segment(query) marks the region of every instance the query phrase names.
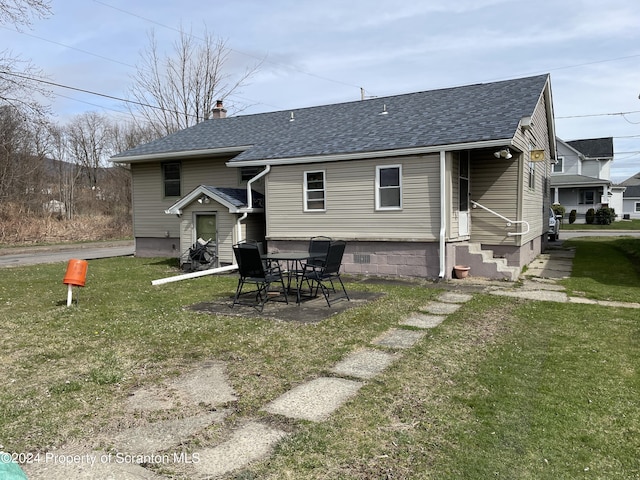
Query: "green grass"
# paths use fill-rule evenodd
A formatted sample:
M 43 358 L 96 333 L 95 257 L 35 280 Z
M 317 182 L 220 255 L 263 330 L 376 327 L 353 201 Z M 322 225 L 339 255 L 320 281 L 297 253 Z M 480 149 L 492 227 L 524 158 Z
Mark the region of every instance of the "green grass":
M 561 230 L 640 230 L 640 220 L 636 219 L 619 221 L 614 222 L 608 225 L 603 225 L 580 223 L 569 224 L 568 217 L 566 217 L 561 225 Z
M 640 302 L 640 238 L 622 237 L 586 237 L 566 241 L 564 246 L 576 248 L 576 255 L 573 262 L 573 269 L 571 277 L 561 282 L 567 289 L 570 294 L 600 300 L 631 302 Z
M 440 289 L 421 286 L 347 284 L 347 289 L 385 292 L 381 299 L 313 324 L 275 321 L 257 317 L 231 317 L 197 313 L 184 307 L 229 296 L 235 291 L 236 275 L 214 276 L 152 287 L 151 280 L 177 273 L 172 260 L 123 258 L 90 261 L 86 287 L 80 290 L 79 303 L 66 308 L 66 286 L 61 284 L 66 265 L 60 264 L 4 269 L 0 287 L 0 374 L 4 380 L 0 395 L 0 443 L 6 452 L 34 452 L 94 438 L 99 432 L 112 431 L 141 420 L 121 407 L 127 396 L 137 387 L 157 384 L 211 358 L 224 362 L 237 399 L 228 426 L 251 418 L 281 423 L 292 433 L 268 460 L 228 477 L 236 479 L 468 479 L 491 478 L 528 479 L 640 479 L 640 409 L 636 408 L 640 390 L 639 309 L 517 300 L 476 293 L 474 298 L 362 388 L 357 396 L 322 423 L 282 420 L 268 415 L 260 408 L 294 386 L 329 372 L 331 367 L 349 353 L 363 346 L 438 295 Z M 571 240 L 576 252 L 573 278 L 566 281 L 570 292 L 606 299 L 640 299 L 638 239 L 591 239 Z M 185 448 L 213 446 L 219 438 L 211 432 L 194 437 Z M 165 415 L 178 416 L 190 413 L 186 406 Z

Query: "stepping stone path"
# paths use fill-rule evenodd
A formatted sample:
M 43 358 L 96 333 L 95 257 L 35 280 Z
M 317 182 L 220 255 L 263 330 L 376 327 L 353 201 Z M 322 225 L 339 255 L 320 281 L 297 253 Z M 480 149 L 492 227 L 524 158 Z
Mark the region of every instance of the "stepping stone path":
M 194 435 L 214 424 L 223 422 L 229 412 L 223 406 L 238 399 L 226 378 L 225 367 L 222 362 L 206 362 L 193 371 L 159 386 L 137 390 L 129 397 L 126 408 L 134 412 L 168 412 L 181 409 L 192 414 L 180 419 L 163 420 L 123 430 L 101 442 L 114 448 L 110 450 L 95 450 L 90 447 L 49 452 L 68 459 L 86 458 L 86 461 L 42 462 L 23 466 L 30 480 L 59 480 L 120 479 L 166 480 L 167 477 L 144 467 L 159 463 L 185 478 L 213 479 L 247 467 L 252 463 L 268 457 L 278 443 L 291 433 L 257 421 L 250 421 L 227 433 L 216 447 L 196 449 L 185 454 L 180 447 Z M 462 304 L 472 299 L 471 295 L 454 292 L 446 292 L 399 322 L 399 327 L 390 329 L 371 341 L 370 345 L 349 354 L 329 370 L 330 375 L 316 378 L 297 386 L 265 405 L 264 411 L 273 415 L 321 423 L 346 402 L 355 396 L 366 381 L 376 377 L 401 356 L 403 351 L 411 348 L 424 338 L 428 329 L 437 327 L 451 314 L 456 312 Z

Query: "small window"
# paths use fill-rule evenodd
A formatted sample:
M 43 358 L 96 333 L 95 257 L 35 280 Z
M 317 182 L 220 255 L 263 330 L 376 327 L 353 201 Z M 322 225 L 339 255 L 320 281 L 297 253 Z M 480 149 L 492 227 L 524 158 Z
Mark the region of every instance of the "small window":
M 326 211 L 325 197 L 325 171 L 311 171 L 304 173 L 304 211 Z
M 528 164 L 528 171 L 529 169 L 528 178 L 528 187 L 531 189 L 535 188 L 535 162 L 530 161 Z
M 564 169 L 564 157 L 558 157 L 556 163 L 552 165 L 552 172 L 555 173 L 563 173 Z
M 402 187 L 401 183 L 402 173 L 400 165 L 393 165 L 389 166 L 380 166 L 376 167 L 376 209 L 381 210 L 394 209 L 398 209 L 402 208 Z
M 635 211 L 636 213 L 640 213 L 640 202 L 636 202 L 635 205 Z
M 248 167 L 242 167 L 238 170 L 240 170 L 240 183 L 246 183 L 261 172 L 263 168 L 256 166 L 250 166 Z
M 164 197 L 179 197 L 181 194 L 181 166 L 180 162 L 170 162 L 168 163 L 163 163 L 162 166 L 163 181 L 164 187 Z

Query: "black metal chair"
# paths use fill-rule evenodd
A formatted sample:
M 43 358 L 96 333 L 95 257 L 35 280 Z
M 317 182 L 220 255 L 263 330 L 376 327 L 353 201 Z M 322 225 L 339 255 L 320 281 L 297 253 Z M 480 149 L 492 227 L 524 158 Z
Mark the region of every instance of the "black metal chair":
M 277 264 L 267 267 L 262 258 L 260 246 L 254 242 L 234 244 L 233 249 L 237 263 L 240 277 L 238 283 L 236 293 L 233 301 L 232 308 L 236 305 L 248 305 L 256 307 L 260 311 L 262 311 L 266 302 L 272 298 L 272 294 L 276 292 L 269 289 L 274 282 L 282 287 L 281 291 L 284 296 L 284 300 L 288 305 L 288 299 L 284 281 L 281 269 Z M 240 302 L 240 296 L 255 292 L 255 303 Z M 242 292 L 246 284 L 254 284 L 256 289 Z
M 313 265 L 320 266 L 324 265 L 329 248 L 329 246 L 332 241 L 331 237 L 321 236 L 315 236 L 310 239 L 309 246 L 308 250 L 310 254 L 320 255 L 309 260 Z
M 345 298 L 350 301 L 348 294 L 340 276 L 340 270 L 346 245 L 345 241 L 331 241 L 329 244 L 326 259 L 323 265 L 315 265 L 309 261 L 305 266 L 301 280 L 298 284 L 298 298 L 300 298 L 300 288 L 302 283 L 306 282 L 310 291 L 315 287 L 315 291 L 314 296 L 317 296 L 318 290 L 321 290 L 326 301 L 329 307 L 335 301 Z M 343 295 L 339 296 L 332 296 L 330 292 L 338 293 L 334 285 L 334 281 L 338 281 L 342 289 Z

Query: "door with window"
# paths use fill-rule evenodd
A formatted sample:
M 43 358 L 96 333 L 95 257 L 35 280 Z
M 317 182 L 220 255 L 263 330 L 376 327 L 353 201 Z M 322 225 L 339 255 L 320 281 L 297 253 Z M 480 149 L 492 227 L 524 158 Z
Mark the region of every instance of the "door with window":
M 196 239 L 201 238 L 205 241 L 211 239 L 214 244 L 216 243 L 216 214 L 196 214 L 196 219 L 195 223 L 196 227 Z
M 470 233 L 470 213 L 469 209 L 470 197 L 470 165 L 469 152 L 462 152 L 459 158 L 458 172 L 459 190 L 459 236 L 468 236 Z

